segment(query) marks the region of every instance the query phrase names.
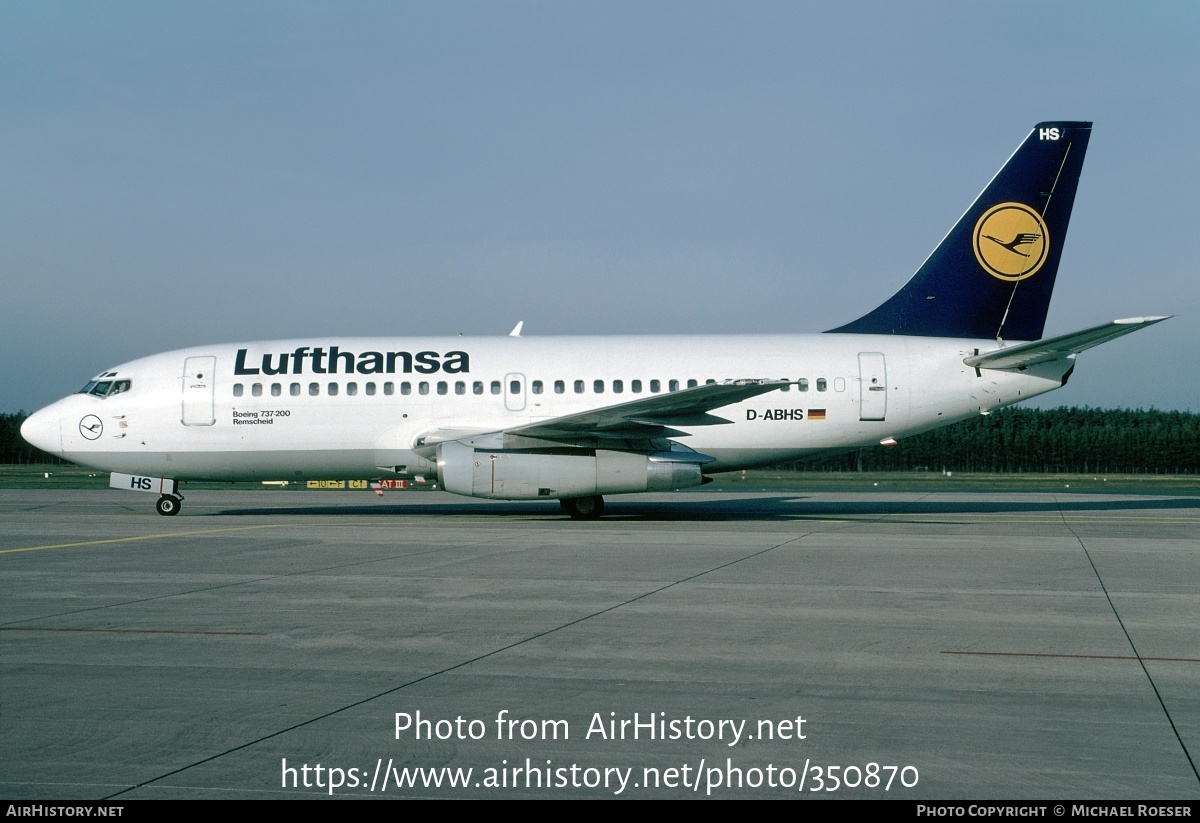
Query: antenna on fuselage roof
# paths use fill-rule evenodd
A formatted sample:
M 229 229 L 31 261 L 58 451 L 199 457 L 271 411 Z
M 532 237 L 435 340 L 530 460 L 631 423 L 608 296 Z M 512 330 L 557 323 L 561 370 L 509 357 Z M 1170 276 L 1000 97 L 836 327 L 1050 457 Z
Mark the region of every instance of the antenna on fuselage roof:
M 519 321 L 509 334 L 509 336 L 514 337 L 520 337 L 523 325 L 523 321 Z

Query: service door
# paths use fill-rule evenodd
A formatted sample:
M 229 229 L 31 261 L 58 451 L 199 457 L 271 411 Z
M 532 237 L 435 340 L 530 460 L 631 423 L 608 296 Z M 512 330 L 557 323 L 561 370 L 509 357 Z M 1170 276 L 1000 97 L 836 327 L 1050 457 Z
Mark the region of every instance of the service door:
M 215 365 L 216 358 L 211 356 L 186 357 L 182 382 L 182 424 L 192 426 L 209 426 L 215 423 L 214 407 Z
M 525 388 L 525 376 L 520 373 L 510 373 L 505 375 L 504 382 L 504 393 L 506 409 L 514 411 L 521 411 L 526 407 Z
M 865 352 L 858 355 L 860 371 L 860 421 L 881 421 L 885 419 L 887 406 L 887 386 L 885 356 L 881 353 L 873 352 Z

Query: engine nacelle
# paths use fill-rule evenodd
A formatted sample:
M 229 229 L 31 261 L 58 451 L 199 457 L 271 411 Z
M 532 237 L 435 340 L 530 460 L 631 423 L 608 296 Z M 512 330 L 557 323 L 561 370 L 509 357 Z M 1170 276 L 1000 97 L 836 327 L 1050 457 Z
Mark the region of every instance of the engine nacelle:
M 605 450 L 560 453 L 478 450 L 455 440 L 437 445 L 437 472 L 442 489 L 465 496 L 510 500 L 572 498 L 596 495 L 681 489 L 700 485 L 703 481 L 699 463 L 649 455 Z

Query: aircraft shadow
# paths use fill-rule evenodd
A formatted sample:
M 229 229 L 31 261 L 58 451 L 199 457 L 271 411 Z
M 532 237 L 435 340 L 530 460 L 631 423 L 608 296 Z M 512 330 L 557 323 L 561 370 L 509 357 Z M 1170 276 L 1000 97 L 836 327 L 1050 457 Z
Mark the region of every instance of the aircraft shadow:
M 1200 497 L 1113 499 L 1106 496 L 1074 496 L 1058 500 L 966 500 L 862 501 L 837 502 L 810 500 L 804 494 L 725 498 L 715 495 L 711 499 L 668 501 L 607 500 L 603 522 L 630 521 L 763 521 L 826 520 L 830 518 L 915 515 L 1012 514 L 1045 514 L 1097 512 L 1191 510 L 1200 508 Z M 405 503 L 401 504 L 250 507 L 208 512 L 200 516 L 364 516 L 369 517 L 424 516 L 550 520 L 569 519 L 556 503 L 491 501 L 455 503 Z

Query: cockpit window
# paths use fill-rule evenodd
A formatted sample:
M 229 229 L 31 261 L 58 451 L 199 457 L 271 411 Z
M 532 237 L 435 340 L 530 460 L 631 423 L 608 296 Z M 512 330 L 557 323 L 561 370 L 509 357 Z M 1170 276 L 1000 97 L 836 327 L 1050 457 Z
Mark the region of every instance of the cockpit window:
M 113 395 L 126 392 L 131 389 L 131 380 L 101 380 L 99 381 L 90 381 L 81 389 L 79 393 L 92 395 L 96 397 L 103 398 Z

